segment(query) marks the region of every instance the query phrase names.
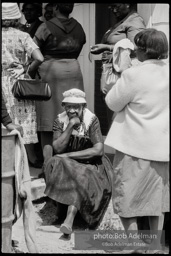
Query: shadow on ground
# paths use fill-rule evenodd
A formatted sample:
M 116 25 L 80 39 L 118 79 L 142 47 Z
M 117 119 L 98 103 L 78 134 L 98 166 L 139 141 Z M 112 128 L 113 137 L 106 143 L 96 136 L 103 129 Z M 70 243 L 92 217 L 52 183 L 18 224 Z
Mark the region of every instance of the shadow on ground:
M 67 206 L 56 202 L 52 200 L 47 197 L 44 197 L 37 200 L 34 200 L 33 203 L 36 212 L 39 217 L 39 221 L 41 226 L 53 225 L 54 226 L 60 227 L 60 226 L 64 221 L 65 218 L 67 214 Z M 87 224 L 81 216 L 79 212 L 78 212 L 75 218 L 73 226 L 74 230 L 78 230 L 76 229 L 83 230 L 88 229 L 88 225 Z

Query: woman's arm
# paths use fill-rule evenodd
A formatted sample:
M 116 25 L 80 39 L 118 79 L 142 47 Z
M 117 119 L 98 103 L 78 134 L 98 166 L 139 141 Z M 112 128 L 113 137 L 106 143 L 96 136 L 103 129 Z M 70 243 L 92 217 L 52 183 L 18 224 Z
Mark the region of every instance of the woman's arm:
M 44 60 L 44 58 L 40 50 L 39 49 L 38 47 L 37 49 L 33 50 L 32 54 L 31 55 L 31 56 L 33 60 L 29 66 L 28 74 L 33 78 L 35 77 L 36 73 L 37 70 L 40 65 Z
M 69 140 L 73 130 L 74 126 L 75 125 L 80 124 L 80 119 L 77 117 L 75 117 L 71 119 L 70 120 L 66 129 L 63 133 L 59 132 L 55 132 L 54 135 L 53 142 L 52 146 L 53 145 L 54 152 L 57 154 L 59 154 L 63 153 L 66 149 L 68 145 Z
M 113 49 L 114 45 L 102 44 L 97 44 L 93 46 L 91 46 L 91 50 L 90 50 L 92 54 L 100 54 L 104 52 L 105 51 L 113 51 Z
M 28 72 L 31 77 L 34 77 L 39 66 L 44 60 L 44 58 L 40 50 L 38 45 L 36 44 L 28 33 L 25 33 L 26 35 L 23 40 L 23 45 L 24 49 L 28 56 L 31 60 L 31 62 L 24 67 L 26 73 L 27 69 L 28 71 L 28 67 L 29 65 L 29 70 Z
M 84 160 L 88 159 L 92 159 L 94 157 L 102 156 L 103 154 L 103 149 L 104 147 L 102 142 L 98 142 L 97 144 L 94 144 L 92 148 L 90 148 L 83 150 L 74 152 L 70 152 L 61 154 L 58 155 L 61 157 L 68 157 L 74 159 L 86 159 Z
M 75 159 L 93 159 L 91 158 L 102 156 L 104 153 L 104 148 L 103 137 L 101 133 L 100 125 L 99 121 L 97 117 L 95 117 L 91 124 L 89 128 L 89 133 L 91 141 L 93 145 L 91 148 L 86 149 L 74 152 L 70 152 L 58 155 L 62 157 L 67 157 Z
M 134 94 L 135 88 L 134 90 L 133 83 L 134 85 L 133 79 L 130 73 L 131 73 L 131 69 L 128 69 L 121 74 L 121 76 L 106 95 L 105 100 L 107 105 L 112 111 L 119 112 L 128 104 L 132 101 Z

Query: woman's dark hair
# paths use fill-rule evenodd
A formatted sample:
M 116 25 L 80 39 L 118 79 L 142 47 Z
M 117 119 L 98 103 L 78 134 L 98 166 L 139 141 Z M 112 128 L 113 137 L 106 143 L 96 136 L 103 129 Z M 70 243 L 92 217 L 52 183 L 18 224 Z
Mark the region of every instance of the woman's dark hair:
M 74 7 L 74 3 L 57 3 L 57 5 L 56 3 L 57 7 L 61 13 L 67 16 L 70 16 L 68 15 L 72 12 Z
M 14 19 L 10 20 L 1 20 L 1 26 L 6 28 L 11 27 L 20 29 L 19 28 L 20 24 L 20 20 L 18 19 Z
M 168 41 L 166 36 L 164 32 L 160 31 L 157 30 L 153 28 L 148 28 L 150 29 L 145 29 L 140 32 L 135 36 L 134 41 L 137 47 L 145 53 L 149 60 L 150 59 L 166 59 L 168 56 Z
M 42 16 L 42 4 L 38 3 L 24 3 L 22 7 L 22 11 L 23 13 L 27 5 L 32 5 L 35 9 L 39 18 L 40 17 Z
M 53 7 L 55 5 L 52 3 L 47 3 L 45 7 L 44 8 L 46 11 L 48 7 Z

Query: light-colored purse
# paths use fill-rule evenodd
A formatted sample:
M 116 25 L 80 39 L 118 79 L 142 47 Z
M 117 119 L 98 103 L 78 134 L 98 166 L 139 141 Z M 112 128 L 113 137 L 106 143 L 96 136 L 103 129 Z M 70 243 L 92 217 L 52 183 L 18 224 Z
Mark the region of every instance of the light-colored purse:
M 101 88 L 102 93 L 107 94 L 107 93 L 112 87 L 115 83 L 118 78 L 118 75 L 113 68 L 113 64 L 111 63 L 104 63 L 102 66 L 102 71 L 101 78 L 100 82 Z
M 133 51 L 134 47 L 134 46 L 132 42 L 128 39 L 123 39 L 121 40 L 115 44 L 112 55 L 112 59 L 108 62 L 110 63 L 103 63 L 102 67 L 101 82 L 101 90 L 105 95 L 109 91 L 116 82 L 121 75 L 122 72 L 128 68 L 132 66 L 130 55 L 132 49 Z

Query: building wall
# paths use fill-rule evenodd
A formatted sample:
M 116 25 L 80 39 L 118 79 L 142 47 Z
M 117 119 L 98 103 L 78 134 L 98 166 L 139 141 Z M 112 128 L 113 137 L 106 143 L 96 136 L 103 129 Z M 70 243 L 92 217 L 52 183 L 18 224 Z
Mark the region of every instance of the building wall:
M 95 81 L 95 60 L 100 60 L 102 55 L 90 55 L 90 47 L 95 44 L 95 19 L 96 15 L 95 10 L 95 3 L 75 3 L 74 9 L 71 15 L 73 17 L 79 21 L 83 27 L 85 31 L 86 35 L 86 43 L 83 48 L 79 58 L 79 61 L 83 75 L 85 90 L 87 97 L 88 106 L 90 110 L 94 112 L 94 93 L 95 89 L 94 85 Z M 138 4 L 137 9 L 138 13 L 142 16 L 145 22 L 147 27 L 153 27 L 166 33 L 167 37 L 169 41 L 169 4 Z M 24 17 L 22 17 L 22 23 L 24 23 Z M 43 6 L 47 3 L 43 3 Z
M 84 45 L 79 57 L 78 60 L 80 64 L 83 75 L 84 87 L 86 95 L 88 108 L 92 111 L 94 112 L 94 61 L 91 60 L 90 49 L 91 45 L 94 45 L 95 41 L 95 4 L 87 3 L 75 3 L 73 13 L 72 11 L 71 17 L 74 17 L 82 26 L 85 32 L 86 36 L 86 44 Z
M 162 31 L 166 34 L 166 35 L 169 42 L 169 4 L 138 4 L 138 12 L 143 18 L 146 24 L 147 28 L 155 28 Z

